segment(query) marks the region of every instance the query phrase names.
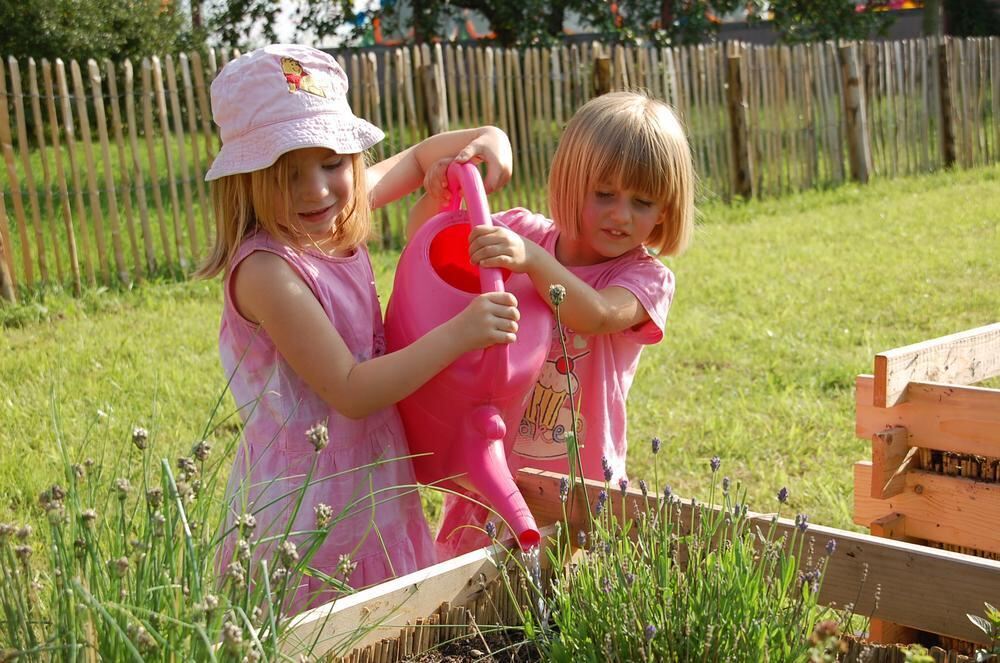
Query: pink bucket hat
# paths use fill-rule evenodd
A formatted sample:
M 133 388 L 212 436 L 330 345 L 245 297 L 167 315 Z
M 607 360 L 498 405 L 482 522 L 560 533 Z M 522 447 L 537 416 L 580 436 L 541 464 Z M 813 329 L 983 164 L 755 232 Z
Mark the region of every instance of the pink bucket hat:
M 268 168 L 285 152 L 306 147 L 325 147 L 342 154 L 360 153 L 384 139 L 384 133 L 372 124 L 354 115 L 347 101 L 348 80 L 343 70 L 329 54 L 306 46 L 275 44 L 250 52 L 226 64 L 211 85 L 211 102 L 214 120 L 221 130 L 222 146 L 204 180 L 209 181 L 225 176 Z

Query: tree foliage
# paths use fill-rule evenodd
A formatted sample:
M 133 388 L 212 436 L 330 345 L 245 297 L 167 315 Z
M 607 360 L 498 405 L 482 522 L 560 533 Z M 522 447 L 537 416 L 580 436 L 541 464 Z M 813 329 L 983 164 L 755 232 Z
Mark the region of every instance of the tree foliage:
M 562 39 L 565 19 L 570 11 L 581 17 L 595 32 L 625 43 L 688 44 L 712 40 L 721 25 L 719 17 L 738 9 L 747 9 L 752 19 L 771 18 L 781 40 L 788 43 L 824 39 L 868 37 L 887 28 L 891 15 L 873 10 L 888 4 L 889 0 L 866 0 L 859 11 L 854 0 L 380 0 L 367 0 L 368 4 L 361 7 L 351 0 L 294 0 L 293 18 L 299 35 L 311 34 L 320 41 L 335 35 L 355 42 L 371 31 L 373 21 L 378 19 L 386 32 L 409 35 L 418 42 L 444 38 L 444 27 L 470 9 L 486 17 L 496 41 L 502 45 L 548 44 Z M 282 6 L 281 0 L 216 0 L 210 25 L 222 44 L 245 47 L 255 27 L 264 39 L 275 40 L 274 24 Z
M 108 58 L 118 60 L 173 52 L 191 47 L 192 35 L 178 3 L 159 0 L 0 0 L 0 52 L 3 56 L 75 59 L 79 60 Z
M 891 15 L 877 10 L 888 5 L 887 0 L 867 0 L 858 7 L 855 2 L 844 0 L 777 0 L 769 3 L 773 14 L 773 24 L 784 43 L 796 43 L 837 39 L 866 39 L 875 34 L 884 34 L 891 21 Z

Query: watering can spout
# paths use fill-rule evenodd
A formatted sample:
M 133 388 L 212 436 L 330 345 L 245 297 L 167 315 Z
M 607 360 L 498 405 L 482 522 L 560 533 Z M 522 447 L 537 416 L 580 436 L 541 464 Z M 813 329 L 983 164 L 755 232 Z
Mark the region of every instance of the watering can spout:
M 522 550 L 527 550 L 538 545 L 540 540 L 540 532 L 510 472 L 503 443 L 506 427 L 499 411 L 494 406 L 484 405 L 473 409 L 468 416 L 465 436 L 460 442 L 460 453 L 464 456 L 469 480 L 473 488 L 493 506 L 515 535 Z M 489 442 L 483 445 L 483 439 Z

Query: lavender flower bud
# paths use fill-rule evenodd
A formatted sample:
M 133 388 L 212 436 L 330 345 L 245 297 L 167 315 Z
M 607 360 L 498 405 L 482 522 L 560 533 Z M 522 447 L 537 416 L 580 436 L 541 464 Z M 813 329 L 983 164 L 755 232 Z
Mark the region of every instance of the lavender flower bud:
M 657 628 L 652 624 L 650 624 L 645 627 L 644 632 L 645 638 L 647 642 L 651 641 L 657 632 Z
M 569 481 L 567 477 L 562 477 L 560 481 L 560 490 L 559 488 L 561 502 L 566 502 L 568 498 L 569 490 Z
M 620 491 L 623 497 L 625 496 L 628 488 L 629 483 L 626 478 L 621 478 L 619 481 L 619 485 Z
M 640 479 L 638 483 L 641 492 L 644 497 L 648 497 L 648 486 L 645 480 Z
M 654 436 L 651 440 L 651 448 L 654 455 L 659 452 L 662 444 L 660 438 Z
M 724 493 L 728 493 L 730 488 L 730 478 L 727 476 L 722 478 L 722 489 Z
M 777 494 L 777 498 L 780 504 L 784 504 L 788 501 L 789 493 L 787 487 L 782 487 Z
M 721 465 L 721 460 L 718 455 L 711 457 L 710 463 L 711 471 L 714 473 L 718 471 Z
M 827 555 L 832 555 L 835 551 L 837 547 L 837 543 L 835 539 L 829 539 L 825 547 Z
M 809 526 L 807 521 L 808 517 L 806 514 L 799 514 L 796 516 L 795 523 L 796 527 L 798 528 L 800 532 L 805 532 Z
M 602 456 L 601 462 L 605 481 L 609 483 L 613 475 L 612 469 L 606 457 Z
M 585 546 L 587 538 L 586 532 L 583 530 L 579 530 L 577 536 L 578 546 L 582 548 Z
M 496 535 L 497 531 L 495 523 L 492 521 L 488 521 L 485 525 L 485 529 L 486 533 L 490 538 L 490 539 L 494 539 Z

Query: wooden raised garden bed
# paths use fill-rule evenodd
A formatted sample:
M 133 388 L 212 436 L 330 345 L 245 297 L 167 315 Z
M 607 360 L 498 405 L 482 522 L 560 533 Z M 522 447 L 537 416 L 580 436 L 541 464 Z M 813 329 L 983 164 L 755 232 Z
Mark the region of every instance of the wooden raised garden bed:
M 859 375 L 856 382 L 856 434 L 872 441 L 872 460 L 855 463 L 855 522 L 878 536 L 996 560 L 1000 558 L 1000 389 L 969 386 L 1000 375 L 1000 323 L 884 352 L 875 356 L 875 375 Z M 935 623 L 919 624 L 904 613 L 888 621 L 873 622 L 872 637 L 883 642 L 928 641 L 920 632 L 944 636 L 942 643 L 949 647 L 961 647 L 950 637 L 960 637 Z M 952 586 L 930 586 L 926 595 L 934 605 L 939 593 L 955 592 Z M 982 599 L 997 604 L 1000 594 L 995 590 Z M 913 573 L 912 584 L 926 584 L 919 574 Z M 968 611 L 981 615 L 982 602 Z
M 510 602 L 503 598 L 504 592 L 489 592 L 498 582 L 497 559 L 503 558 L 500 545 L 474 552 L 394 580 L 298 616 L 285 649 L 290 655 L 312 645 L 314 655 L 339 653 L 347 661 L 397 661 L 413 655 L 457 634 L 475 632 L 474 624 L 517 624 Z M 820 542 L 832 538 L 839 542 L 835 553 L 830 557 L 819 599 L 821 604 L 841 607 L 854 603 L 856 613 L 945 634 L 951 637 L 985 644 L 983 635 L 965 615 L 980 613 L 986 600 L 995 602 L 1000 594 L 1000 562 L 911 543 L 810 524 L 809 532 Z M 563 517 L 559 494 L 561 475 L 534 470 L 522 470 L 516 480 L 539 524 L 549 525 Z M 648 499 L 637 490 L 629 489 L 623 498 L 616 490 L 610 499 L 612 512 L 622 513 L 621 499 L 628 500 L 625 513 L 631 513 Z M 573 541 L 577 530 L 587 526 L 586 503 L 577 499 L 568 516 Z M 587 481 L 588 502 L 593 504 L 604 485 Z M 796 524 L 791 520 L 779 519 L 778 534 L 791 533 Z M 771 514 L 749 514 L 763 526 L 771 524 Z M 690 519 L 690 503 L 682 503 L 682 519 Z M 870 660 L 894 660 L 890 657 Z
M 1000 328 L 998 324 L 877 355 L 874 375 L 857 377 L 857 434 L 873 442 L 872 460 L 855 464 L 855 522 L 870 527 L 872 535 L 810 524 L 808 532 L 819 542 L 836 539 L 836 550 L 828 560 L 818 602 L 840 609 L 852 604 L 854 614 L 873 617 L 873 635 L 885 642 L 898 642 L 922 632 L 937 634 L 945 647 L 990 643 L 967 615 L 982 615 L 985 602 L 1000 603 L 1000 400 L 1000 390 L 966 386 L 1000 374 Z M 379 663 L 407 659 L 461 635 L 480 636 L 488 625 L 521 625 L 515 606 L 529 599 L 524 587 L 517 587 L 513 598 L 504 586 L 503 565 L 508 552 L 500 543 L 394 580 L 299 615 L 292 626 L 284 649 L 290 656 L 311 648 L 314 656 L 334 656 L 346 661 Z M 544 535 L 564 516 L 559 496 L 561 474 L 522 469 L 516 480 Z M 578 530 L 589 528 L 587 510 L 604 486 L 588 480 L 586 499 L 571 500 L 567 518 L 572 542 Z M 841 660 L 903 661 L 903 653 L 897 647 L 854 643 Z M 655 506 L 656 495 L 647 497 L 632 487 L 623 495 L 613 490 L 608 510 L 616 515 Z M 937 661 L 962 661 L 968 658 L 935 647 L 931 652 Z M 779 518 L 776 535 L 791 534 L 797 523 Z M 764 529 L 771 525 L 773 514 L 748 514 Z M 691 521 L 691 503 L 680 501 L 681 521 Z

